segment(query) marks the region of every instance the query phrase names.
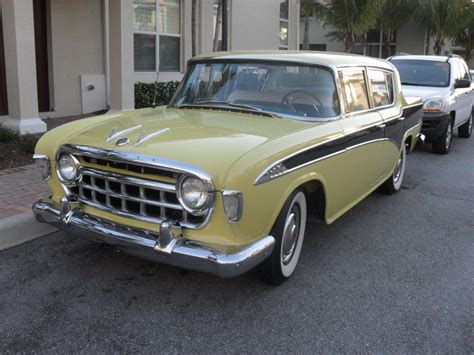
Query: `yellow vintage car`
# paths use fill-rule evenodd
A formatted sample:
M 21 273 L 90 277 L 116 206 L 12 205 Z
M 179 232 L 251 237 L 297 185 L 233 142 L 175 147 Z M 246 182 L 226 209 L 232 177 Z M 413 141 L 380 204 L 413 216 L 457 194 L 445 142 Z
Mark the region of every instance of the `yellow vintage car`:
M 394 66 L 386 61 L 354 55 L 294 52 L 225 52 L 195 57 L 189 61 L 186 74 L 169 106 L 142 109 L 79 120 L 59 127 L 45 134 L 38 143 L 34 157 L 53 195 L 35 204 L 33 210 L 38 221 L 50 223 L 91 240 L 112 245 L 129 253 L 151 260 L 226 277 L 237 276 L 259 265 L 264 279 L 277 285 L 293 275 L 301 252 L 308 213 L 330 224 L 380 186 L 388 193 L 399 191 L 403 181 L 406 157 L 420 136 L 422 101 L 417 98 L 405 98 L 402 94 L 399 76 Z

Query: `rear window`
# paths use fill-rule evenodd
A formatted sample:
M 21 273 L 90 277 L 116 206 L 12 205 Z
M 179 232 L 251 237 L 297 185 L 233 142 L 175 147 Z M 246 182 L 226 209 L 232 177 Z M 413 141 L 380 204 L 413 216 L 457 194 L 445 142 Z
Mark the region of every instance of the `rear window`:
M 389 105 L 393 103 L 393 99 L 392 74 L 384 71 L 378 70 L 369 69 L 368 72 L 369 82 L 370 80 L 371 91 L 374 102 L 375 107 L 380 107 Z
M 423 86 L 432 87 L 449 87 L 450 69 L 449 63 L 443 62 L 423 60 L 392 60 L 391 63 L 396 67 L 399 72 L 402 84 L 403 85 Z

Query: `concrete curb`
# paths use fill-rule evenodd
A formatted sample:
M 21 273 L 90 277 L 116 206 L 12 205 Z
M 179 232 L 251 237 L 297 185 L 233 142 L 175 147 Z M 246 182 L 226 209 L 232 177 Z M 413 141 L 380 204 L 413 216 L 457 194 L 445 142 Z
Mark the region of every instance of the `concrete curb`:
M 50 225 L 37 222 L 30 210 L 21 214 L 6 218 L 0 220 L 0 250 L 4 250 L 23 243 L 49 234 L 58 230 Z

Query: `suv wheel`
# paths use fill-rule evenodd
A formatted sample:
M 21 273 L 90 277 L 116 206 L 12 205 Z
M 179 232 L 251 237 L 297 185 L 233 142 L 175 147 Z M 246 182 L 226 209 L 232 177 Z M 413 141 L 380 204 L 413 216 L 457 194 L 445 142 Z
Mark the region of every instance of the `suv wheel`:
M 459 137 L 464 138 L 468 138 L 471 136 L 472 130 L 473 118 L 471 112 L 471 115 L 467 122 L 466 122 L 458 128 L 458 131 Z
M 450 120 L 447 127 L 445 131 L 442 135 L 437 141 L 433 142 L 432 149 L 433 147 L 433 152 L 439 154 L 447 154 L 449 151 L 451 146 L 452 140 L 453 128 L 453 124 L 452 120 Z

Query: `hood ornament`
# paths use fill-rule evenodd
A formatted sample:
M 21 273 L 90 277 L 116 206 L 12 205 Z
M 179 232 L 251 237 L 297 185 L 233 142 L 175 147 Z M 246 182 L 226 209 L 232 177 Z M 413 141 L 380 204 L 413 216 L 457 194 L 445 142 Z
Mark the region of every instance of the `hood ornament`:
M 108 136 L 106 140 L 106 142 L 109 142 L 125 134 L 136 130 L 142 128 L 142 125 L 139 125 L 132 127 L 119 131 L 118 132 L 116 127 L 113 127 Z
M 127 144 L 129 143 L 129 139 L 125 137 L 126 138 L 121 138 L 117 140 L 115 144 L 118 146 L 122 146 Z

